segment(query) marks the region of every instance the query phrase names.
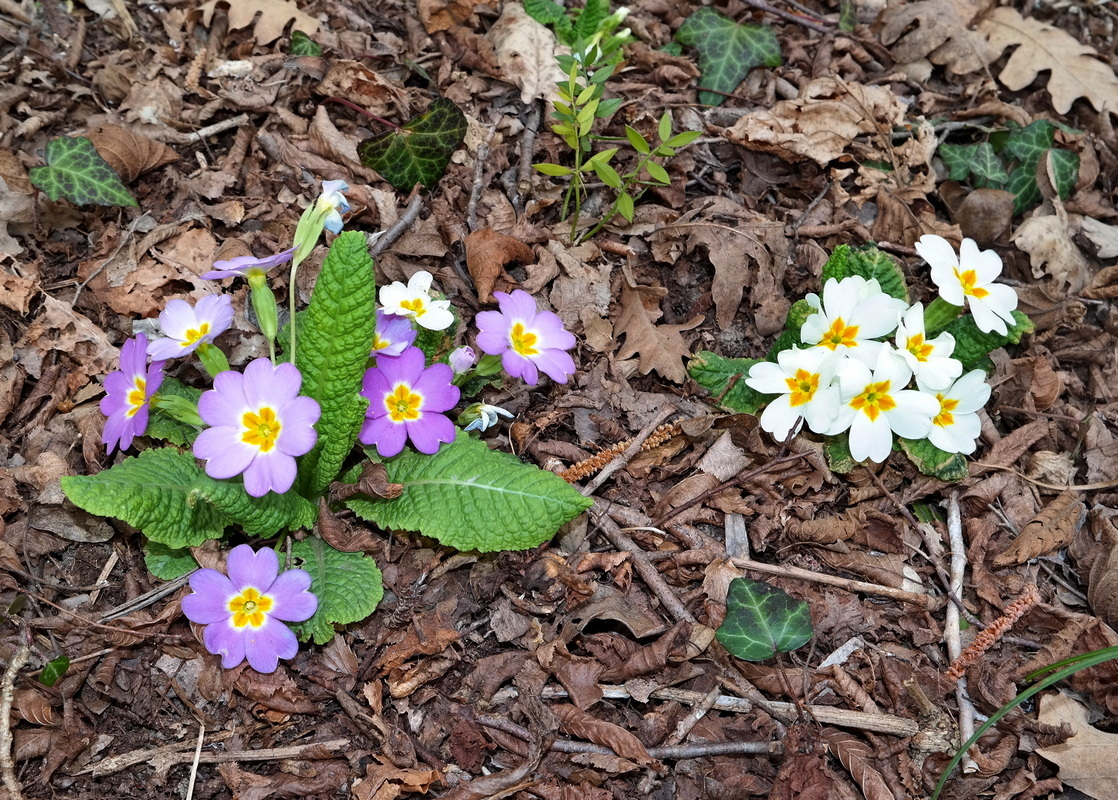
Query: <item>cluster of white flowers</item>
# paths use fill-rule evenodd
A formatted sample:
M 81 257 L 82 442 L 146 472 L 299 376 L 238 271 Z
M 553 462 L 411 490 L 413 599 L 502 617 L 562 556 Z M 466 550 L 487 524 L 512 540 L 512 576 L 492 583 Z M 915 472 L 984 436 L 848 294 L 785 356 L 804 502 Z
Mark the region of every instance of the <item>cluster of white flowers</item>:
M 761 427 L 783 441 L 804 422 L 815 434 L 834 435 L 849 431 L 850 453 L 855 460 L 885 461 L 892 448 L 894 434 L 910 440 L 926 439 L 948 453 L 972 454 L 981 428 L 978 413 L 992 393 L 981 369 L 963 374 L 963 364 L 952 357 L 956 340 L 946 332 L 927 339 L 922 303 L 908 304 L 883 292 L 877 281 L 855 276 L 826 282 L 821 298 L 813 294 L 805 298 L 816 311 L 803 323 L 799 336 L 806 347 L 780 351 L 776 363 L 762 361 L 751 368 L 745 383 L 758 392 L 776 396 L 761 413 Z M 944 301 L 955 306 L 967 305 L 979 330 L 1006 335 L 1018 298 L 1012 287 L 992 283 L 1001 274 L 1001 258 L 992 251 L 981 251 L 971 239 L 963 240 L 960 260 L 950 243 L 938 236 L 924 236 L 915 247 L 931 268 L 931 277 Z

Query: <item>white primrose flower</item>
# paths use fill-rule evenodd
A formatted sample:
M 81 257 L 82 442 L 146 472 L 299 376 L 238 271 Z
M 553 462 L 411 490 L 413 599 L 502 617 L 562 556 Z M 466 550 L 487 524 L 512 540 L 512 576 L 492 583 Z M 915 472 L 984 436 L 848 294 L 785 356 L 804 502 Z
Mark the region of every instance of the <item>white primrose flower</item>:
M 836 372 L 845 355 L 822 348 L 800 349 L 782 350 L 777 356 L 777 363 L 761 362 L 753 365 L 744 383 L 760 393 L 778 395 L 765 409 L 760 418 L 761 427 L 783 442 L 794 429 L 798 429 L 802 418 L 815 433 L 824 433 L 833 425 L 839 407 L 839 389 L 834 384 Z
M 912 376 L 912 371 L 901 356 L 887 346 L 881 351 L 872 372 L 865 364 L 855 359 L 848 359 L 840 366 L 838 377 L 841 393 L 841 401 L 837 420 L 828 433 L 833 435 L 849 429 L 849 445 L 852 457 L 857 461 L 870 460 L 881 463 L 890 455 L 894 434 L 911 439 L 926 438 L 932 426 L 932 418 L 940 408 L 934 397 L 916 390 L 905 389 Z
M 430 293 L 433 278 L 429 272 L 421 270 L 412 275 L 407 285 L 398 281 L 382 287 L 379 291 L 379 300 L 385 313 L 409 317 L 422 327 L 432 330 L 444 330 L 452 324 L 454 319 L 449 300 L 432 300 Z
M 932 444 L 945 452 L 969 455 L 976 450 L 981 423 L 977 412 L 987 403 L 992 393 L 983 370 L 973 370 L 957 380 L 948 387 L 937 392 L 921 386 L 924 391 L 938 402 L 939 409 L 932 420 L 932 427 L 927 437 Z
M 465 409 L 459 421 L 474 418 L 462 429 L 467 432 L 474 430 L 481 432 L 496 424 L 499 416 L 511 419 L 515 416 L 510 412 L 502 408 L 493 405 L 481 403 L 475 403 Z
M 1002 260 L 995 251 L 981 250 L 971 238 L 963 239 L 958 256 L 947 239 L 934 235 L 923 235 L 914 248 L 930 266 L 932 281 L 938 286 L 940 298 L 956 306 L 968 305 L 975 322 L 980 330 L 1004 335 L 1008 332 L 1007 324 L 1015 324 L 1012 312 L 1018 305 L 1017 295 L 1012 287 L 994 282 L 1002 272 Z
M 829 279 L 823 287 L 822 300 L 818 295 L 810 294 L 804 299 L 818 312 L 808 317 L 801 327 L 800 337 L 805 344 L 845 353 L 868 366 L 875 364 L 884 343 L 875 340 L 893 332 L 900 314 L 906 307 L 905 302 L 882 292 L 876 279 L 868 280 L 859 276 L 851 276 L 841 280 Z
M 348 184 L 341 180 L 329 180 L 323 182 L 321 194 L 317 199 L 315 205 L 315 211 L 323 217 L 323 227 L 335 234 L 341 233 L 343 225 L 342 214 L 350 211 L 350 205 L 343 192 L 348 191 Z
M 930 389 L 944 389 L 962 374 L 962 363 L 951 357 L 955 346 L 954 337 L 945 332 L 931 339 L 926 339 L 923 305 L 916 303 L 904 313 L 900 320 L 895 341 L 899 353 L 912 369 L 919 384 Z

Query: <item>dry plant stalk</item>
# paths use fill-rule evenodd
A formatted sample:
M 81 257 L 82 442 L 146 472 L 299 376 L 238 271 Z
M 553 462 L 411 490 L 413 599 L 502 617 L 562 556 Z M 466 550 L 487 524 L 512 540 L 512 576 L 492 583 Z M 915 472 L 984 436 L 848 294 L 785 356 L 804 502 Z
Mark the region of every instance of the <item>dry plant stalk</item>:
M 974 663 L 1016 623 L 1018 619 L 1039 602 L 1040 598 L 1038 588 L 1035 584 L 1029 584 L 1021 595 L 1006 607 L 1005 613 L 977 635 L 975 639 L 950 666 L 944 676 L 951 681 L 956 681 L 962 677 L 969 666 Z
M 561 478 L 570 484 L 590 476 L 602 469 L 614 459 L 623 453 L 631 444 L 634 439 L 630 438 L 601 451 L 589 458 L 583 460 L 558 473 Z M 656 428 L 654 432 L 640 445 L 640 451 L 647 451 L 682 433 L 679 423 L 666 423 Z

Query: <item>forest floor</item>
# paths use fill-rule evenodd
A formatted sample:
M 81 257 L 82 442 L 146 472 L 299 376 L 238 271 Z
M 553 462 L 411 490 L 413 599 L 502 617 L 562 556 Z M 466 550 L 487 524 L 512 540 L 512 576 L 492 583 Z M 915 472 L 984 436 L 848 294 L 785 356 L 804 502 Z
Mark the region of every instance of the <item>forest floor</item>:
M 6 798 L 499 798 L 927 798 L 966 730 L 1011 700 L 1036 668 L 1118 642 L 1118 306 L 1118 249 L 1115 12 L 1109 3 L 860 3 L 853 30 L 840 30 L 835 2 L 778 3 L 780 15 L 737 0 L 717 0 L 721 14 L 774 32 L 782 63 L 757 67 L 715 107 L 698 102 L 704 79 L 695 50 L 663 51 L 699 3 L 633 0 L 626 22 L 636 37 L 605 95 L 624 102 L 601 132 L 620 137 L 623 122 L 651 138 L 662 114 L 701 137 L 664 163 L 671 182 L 640 197 L 631 224 L 619 218 L 578 244 L 559 215 L 565 181 L 530 169 L 532 163 L 570 164 L 568 148 L 548 128 L 542 93 L 554 82 L 545 41 L 534 28 L 518 61 L 502 60 L 492 31 L 501 8 L 471 0 L 248 0 L 77 4 L 0 0 L 0 597 L 3 662 L 29 644 L 31 661 L 4 674 L 0 698 L 14 709 L 0 724 L 0 765 Z M 428 270 L 469 322 L 497 290 L 525 289 L 577 334 L 576 373 L 567 384 L 492 391 L 485 399 L 514 411 L 517 420 L 485 435 L 492 445 L 555 472 L 607 450 L 609 468 L 574 476 L 596 505 L 545 545 L 526 552 L 459 553 L 411 533 L 367 528 L 366 548 L 383 570 L 387 594 L 375 614 L 262 676 L 245 665 L 224 671 L 181 615 L 182 588 L 113 615 L 164 583 L 149 575 L 137 532 L 66 503 L 58 479 L 97 472 L 120 460 L 101 445 L 103 382 L 136 320 L 154 318 L 171 297 L 196 301 L 216 288 L 200 277 L 218 258 L 283 250 L 324 179 L 349 183 L 346 230 L 395 232 L 377 258 L 378 284 Z M 922 475 L 902 452 L 841 474 L 830 468 L 819 437 L 806 432 L 782 447 L 749 416 L 729 413 L 686 372 L 692 353 L 764 359 L 793 301 L 819 289 L 822 266 L 837 246 L 875 244 L 898 261 L 916 298 L 929 302 L 936 292 L 913 244 L 926 233 L 995 249 L 1035 331 L 991 355 L 991 396 L 967 477 L 953 483 Z M 1118 798 L 1118 668 L 1113 662 L 1081 672 L 1018 709 L 985 735 L 943 796 Z M 466 139 L 430 192 L 400 193 L 357 159 L 357 144 L 386 128 L 358 110 L 401 124 L 439 95 L 467 114 Z M 714 639 L 732 578 L 759 578 L 809 605 L 811 644 L 758 664 L 737 660 Z M 50 202 L 28 180 L 52 138 L 90 134 L 138 200 L 138 209 Z M 999 142 L 1040 119 L 1055 123 L 1051 147 L 1029 162 L 1036 197 L 1022 210 L 975 171 L 949 174 L 943 146 Z M 236 366 L 260 353 L 242 285 L 233 285 L 237 321 L 221 341 Z M 951 651 L 992 625 L 986 648 L 950 680 Z M 322 56 L 288 56 L 293 24 L 324 48 Z M 599 183 L 581 214 L 592 225 L 613 198 Z M 1079 156 L 1061 200 L 1055 150 Z M 63 654 L 70 668 L 49 688 L 38 671 Z M 508 248 L 471 253 L 466 241 L 480 231 Z M 965 575 L 954 613 L 948 589 L 952 573 Z M 306 301 L 314 269 L 297 286 Z

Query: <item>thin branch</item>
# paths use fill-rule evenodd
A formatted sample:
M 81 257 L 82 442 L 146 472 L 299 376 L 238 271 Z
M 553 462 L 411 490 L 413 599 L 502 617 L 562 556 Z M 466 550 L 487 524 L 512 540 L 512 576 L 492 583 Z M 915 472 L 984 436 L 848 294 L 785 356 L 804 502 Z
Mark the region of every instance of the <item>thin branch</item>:
M 601 470 L 595 478 L 591 479 L 584 488 L 580 490 L 583 495 L 589 497 L 614 473 L 624 468 L 641 449 L 643 444 L 677 409 L 669 403 L 665 403 L 650 422 L 632 439 L 628 447 Z
M 0 774 L 12 800 L 22 800 L 22 790 L 16 776 L 12 753 L 13 735 L 11 729 L 11 715 L 14 698 L 14 684 L 19 671 L 27 663 L 31 656 L 31 651 L 28 645 L 22 641 L 7 666 L 0 684 Z
M 854 580 L 826 574 L 813 572 L 802 568 L 769 564 L 740 558 L 731 558 L 731 562 L 734 566 L 763 573 L 810 581 L 842 588 L 848 591 L 886 597 L 919 606 L 928 610 L 936 610 L 944 604 L 943 598 L 927 594 L 908 591 L 887 586 Z
M 948 496 L 947 524 L 951 557 L 949 591 L 951 595 L 961 597 L 967 563 L 966 545 L 963 538 L 961 516 L 957 492 L 953 491 Z M 959 711 L 959 721 L 960 741 L 968 741 L 974 732 L 976 711 L 966 692 L 966 678 L 963 674 L 956 682 L 956 698 Z M 955 604 L 948 604 L 944 626 L 944 636 L 949 658 L 953 662 L 959 658 L 961 651 L 959 624 L 960 620 L 959 611 Z M 964 755 L 961 765 L 963 773 L 975 773 L 979 765 L 968 755 Z
M 404 213 L 387 229 L 380 234 L 370 249 L 371 256 L 375 257 L 389 248 L 410 228 L 417 218 L 423 203 L 423 196 L 420 185 L 417 184 L 412 193 L 409 204 Z
M 475 174 L 467 206 L 467 228 L 472 233 L 477 230 L 477 207 L 483 188 L 483 183 L 486 172 L 485 168 L 489 153 L 489 148 L 495 133 L 500 117 L 496 117 L 492 123 L 487 133 L 486 139 L 478 148 L 475 159 Z

